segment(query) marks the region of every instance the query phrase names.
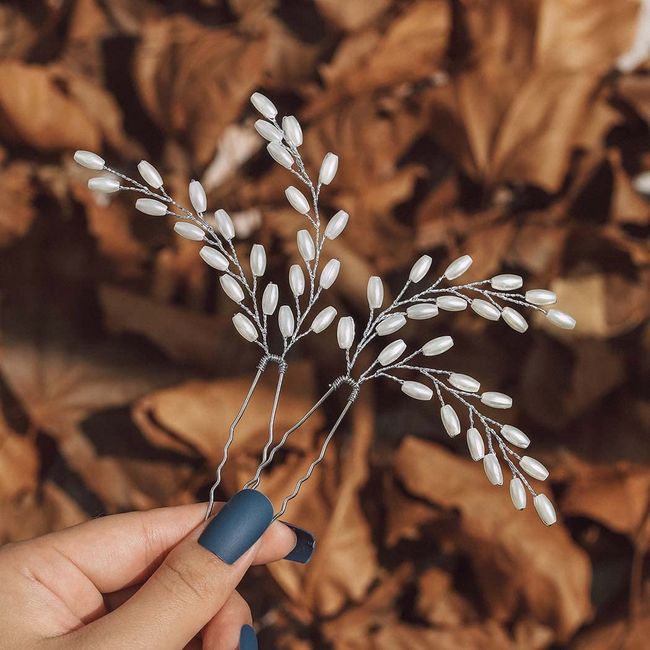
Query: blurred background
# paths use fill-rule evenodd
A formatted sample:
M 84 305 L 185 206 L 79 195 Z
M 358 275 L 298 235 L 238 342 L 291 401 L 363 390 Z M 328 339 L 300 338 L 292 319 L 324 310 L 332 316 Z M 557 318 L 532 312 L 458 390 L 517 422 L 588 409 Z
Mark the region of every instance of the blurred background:
M 258 355 L 232 329 L 233 304 L 218 290 L 217 274 L 200 261 L 197 244 L 174 237 L 171 223 L 134 212 L 132 197 L 92 196 L 85 184 L 92 173 L 71 162 L 74 149 L 91 149 L 131 176 L 143 157 L 162 171 L 168 189 L 185 205 L 187 182 L 198 177 L 208 191 L 210 209 L 226 208 L 235 220 L 241 257 L 259 240 L 270 253 L 268 274 L 286 291 L 287 268 L 296 259 L 295 232 L 302 224 L 283 196 L 293 178 L 270 160 L 251 124 L 257 117 L 247 98 L 261 90 L 286 114 L 298 115 L 305 131 L 304 156 L 314 171 L 328 150 L 341 156 L 338 176 L 321 198 L 326 217 L 343 208 L 352 215 L 347 230 L 329 249 L 342 260 L 341 276 L 330 292 L 335 307 L 365 323 L 367 277 L 380 274 L 393 294 L 403 283 L 414 258 L 426 251 L 438 272 L 462 253 L 474 258 L 468 281 L 510 271 L 524 275 L 527 288 L 550 287 L 579 324 L 569 333 L 534 319 L 525 336 L 469 313 L 445 314 L 405 330 L 411 342 L 453 333 L 457 345 L 439 362 L 515 397 L 509 420 L 533 438 L 532 453 L 552 469 L 546 490 L 557 505 L 560 522 L 546 529 L 531 511 L 514 512 L 506 489 L 491 487 L 461 438 L 451 441 L 443 431 L 436 408 L 405 398 L 393 383 L 365 390 L 318 472 L 291 505 L 286 518 L 316 533 L 319 549 L 307 568 L 281 563 L 252 571 L 242 585 L 260 632 L 261 647 L 288 649 L 637 649 L 650 632 L 646 554 L 650 532 L 649 230 L 650 104 L 649 25 L 637 0 L 99 0 L 26 0 L 0 3 L 0 542 L 23 539 L 107 513 L 205 500 L 230 422 L 254 371 Z M 308 339 L 292 362 L 277 429 L 297 419 L 341 370 L 333 330 Z M 275 502 L 290 491 L 337 413 L 335 404 L 310 421 L 270 470 L 261 487 Z M 273 383 L 268 383 L 242 426 L 219 498 L 225 498 L 248 478 L 264 441 Z

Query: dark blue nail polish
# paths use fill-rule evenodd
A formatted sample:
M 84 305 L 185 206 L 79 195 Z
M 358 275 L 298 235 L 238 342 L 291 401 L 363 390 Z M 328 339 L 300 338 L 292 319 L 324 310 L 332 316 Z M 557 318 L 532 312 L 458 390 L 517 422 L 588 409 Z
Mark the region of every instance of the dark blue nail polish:
M 239 650 L 258 650 L 258 646 L 257 637 L 253 627 L 249 625 L 244 625 L 241 629 L 240 635 L 239 646 Z
M 234 495 L 216 515 L 198 539 L 199 544 L 216 555 L 228 564 L 233 564 L 258 540 L 270 524 L 273 518 L 273 506 L 267 497 L 259 491 L 244 489 Z
M 316 546 L 316 541 L 314 537 L 311 533 L 292 524 L 287 522 L 281 522 L 293 530 L 297 538 L 296 544 L 292 551 L 286 555 L 284 559 L 304 564 L 308 563 L 312 556 Z

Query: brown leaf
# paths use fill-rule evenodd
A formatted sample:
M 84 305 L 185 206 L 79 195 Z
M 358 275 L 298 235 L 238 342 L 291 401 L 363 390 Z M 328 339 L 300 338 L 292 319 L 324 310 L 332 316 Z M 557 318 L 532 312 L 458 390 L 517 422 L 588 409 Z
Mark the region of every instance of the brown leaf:
M 16 162 L 0 169 L 0 194 L 3 198 L 0 208 L 0 247 L 6 246 L 27 233 L 34 219 L 35 213 L 32 204 L 34 193 L 34 189 L 32 181 L 32 171 L 30 165 L 20 162 Z
M 478 617 L 477 613 L 469 602 L 459 594 L 454 591 L 452 585 L 452 575 L 436 567 L 432 567 L 419 576 L 418 585 L 419 592 L 416 606 L 418 614 L 435 627 L 459 627 L 468 623 L 477 621 Z
M 353 31 L 361 28 L 376 20 L 378 16 L 386 10 L 390 5 L 389 0 L 367 0 L 362 3 L 352 3 L 345 0 L 316 0 L 316 4 L 322 14 L 338 28 L 349 31 Z

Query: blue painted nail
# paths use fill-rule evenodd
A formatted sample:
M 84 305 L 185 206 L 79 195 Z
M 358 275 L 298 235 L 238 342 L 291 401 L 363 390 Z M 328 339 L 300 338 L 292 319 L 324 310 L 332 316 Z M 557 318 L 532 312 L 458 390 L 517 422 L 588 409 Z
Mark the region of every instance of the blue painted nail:
M 257 637 L 253 627 L 249 625 L 244 625 L 241 629 L 240 635 L 239 646 L 239 650 L 258 650 L 258 646 Z
M 286 555 L 284 559 L 304 564 L 308 563 L 312 556 L 316 546 L 316 541 L 314 537 L 311 533 L 292 524 L 287 522 L 281 522 L 283 523 L 294 531 L 297 539 L 296 544 L 292 551 Z
M 244 489 L 233 496 L 217 514 L 198 539 L 199 544 L 216 555 L 228 564 L 233 564 L 258 540 L 270 524 L 273 518 L 273 506 L 266 496 L 256 490 Z

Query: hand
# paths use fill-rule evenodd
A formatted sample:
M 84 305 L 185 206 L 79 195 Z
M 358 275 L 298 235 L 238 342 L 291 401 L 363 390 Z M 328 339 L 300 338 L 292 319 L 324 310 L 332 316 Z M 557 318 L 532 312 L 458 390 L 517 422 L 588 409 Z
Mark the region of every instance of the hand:
M 250 608 L 235 589 L 248 567 L 285 558 L 306 563 L 314 547 L 313 537 L 307 532 L 280 522 L 269 523 L 272 515 L 236 498 L 251 491 L 243 490 L 226 505 L 217 504 L 218 513 L 207 525 L 201 524 L 206 506 L 199 504 L 108 516 L 28 541 L 8 545 L 0 549 L 0 649 L 67 649 L 181 649 L 200 633 L 203 648 L 214 650 L 254 649 L 258 646 L 252 626 Z M 267 500 L 258 491 L 252 501 Z

